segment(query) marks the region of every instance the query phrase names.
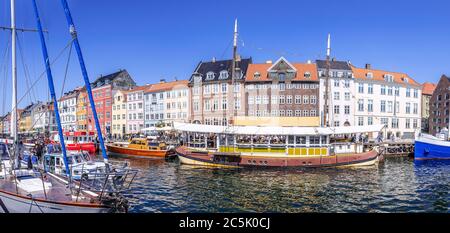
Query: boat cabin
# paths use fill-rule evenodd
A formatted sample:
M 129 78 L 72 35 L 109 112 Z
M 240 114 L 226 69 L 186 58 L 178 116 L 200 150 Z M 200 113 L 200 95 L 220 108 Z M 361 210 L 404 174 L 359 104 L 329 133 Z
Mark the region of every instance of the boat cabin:
M 43 164 L 44 170 L 47 172 L 51 172 L 51 173 L 63 175 L 66 174 L 66 170 L 63 155 L 60 153 L 52 153 L 50 154 L 48 153 L 44 155 Z M 77 153 L 73 152 L 67 154 L 67 160 L 70 168 L 76 167 L 80 167 L 87 162 L 90 161 L 90 156 L 86 153 Z
M 188 147 L 224 153 L 237 153 L 253 155 L 256 154 L 262 155 L 277 154 L 288 156 L 322 156 L 351 153 L 361 153 L 365 151 L 364 142 L 353 139 L 360 138 L 355 136 L 369 132 L 380 132 L 384 127 L 383 125 L 378 125 L 362 127 L 335 127 L 331 128 L 317 127 L 279 127 L 237 126 L 220 126 L 176 123 L 174 127 L 182 133 L 181 140 L 183 144 Z M 341 141 L 335 141 L 334 135 L 346 135 L 353 140 Z M 223 159 L 219 155 L 217 159 Z
M 154 140 L 150 140 L 146 138 L 133 138 L 135 139 L 131 139 L 129 144 L 128 147 L 128 148 L 132 149 L 151 150 L 165 150 L 167 149 L 167 145 L 163 142 L 161 142 Z

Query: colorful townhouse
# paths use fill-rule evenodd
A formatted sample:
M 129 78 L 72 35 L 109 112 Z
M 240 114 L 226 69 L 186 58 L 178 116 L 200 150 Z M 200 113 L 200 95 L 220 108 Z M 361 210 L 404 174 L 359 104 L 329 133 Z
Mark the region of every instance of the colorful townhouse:
M 162 79 L 159 83 L 150 85 L 152 86 L 147 89 L 144 95 L 145 103 L 144 101 L 145 109 L 145 127 L 147 128 L 157 126 L 164 124 L 170 125 L 174 122 L 189 122 L 190 110 L 190 103 L 188 81 L 184 80 L 168 82 Z
M 439 133 L 445 129 L 449 130 L 450 126 L 450 77 L 443 74 L 435 89 L 431 98 L 430 103 L 430 115 L 429 120 L 430 134 L 435 135 Z
M 430 113 L 430 102 L 434 92 L 436 85 L 432 83 L 428 82 L 425 82 L 422 86 L 422 98 L 421 102 L 422 122 L 422 132 L 427 133 L 429 133 L 430 129 L 429 127 Z
M 127 91 L 126 90 L 127 108 L 127 113 L 128 117 L 127 120 L 127 124 L 128 134 L 136 134 L 140 133 L 143 128 L 144 130 L 144 94 L 151 86 L 149 85 L 143 86 L 135 87 Z
M 252 62 L 252 58 L 244 59 L 237 58 L 235 76 L 233 79 L 231 73 L 233 60 L 214 60 L 207 62 L 200 62 L 194 71 L 189 81 L 190 97 L 190 122 L 211 125 L 227 125 L 233 122 L 234 118 L 245 115 L 246 111 L 245 104 L 245 90 L 244 83 L 246 79 L 247 69 Z
M 126 70 L 120 70 L 120 71 L 104 76 L 100 77 L 91 84 L 93 96 L 98 117 L 101 129 L 105 137 L 111 136 L 112 114 L 112 107 L 113 97 L 116 91 L 121 90 L 127 90 L 132 88 L 136 86 L 134 81 Z M 95 123 L 89 101 L 88 102 L 87 110 L 88 114 L 87 117 L 88 131 L 96 131 Z
M 118 90 L 113 97 L 112 116 L 112 137 L 115 138 L 123 138 L 127 133 L 127 91 L 119 90 Z
M 79 87 L 74 90 L 64 93 L 64 94 L 58 101 L 58 105 L 62 127 L 64 132 L 73 132 L 77 131 L 78 127 L 77 120 L 77 110 L 78 106 L 77 104 L 78 96 L 83 88 Z
M 311 63 L 292 63 L 283 57 L 280 57 L 275 63 L 269 62 L 258 64 L 250 64 L 248 68 L 245 83 L 245 96 L 244 101 L 246 110 L 244 115 L 255 121 L 264 121 L 269 118 L 278 125 L 301 126 L 313 125 L 318 127 L 319 119 L 319 82 L 316 65 Z

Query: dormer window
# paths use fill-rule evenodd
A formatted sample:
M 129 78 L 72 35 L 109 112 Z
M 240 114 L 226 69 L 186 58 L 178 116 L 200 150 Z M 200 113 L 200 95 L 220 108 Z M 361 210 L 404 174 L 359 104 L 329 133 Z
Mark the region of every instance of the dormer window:
M 370 72 L 366 74 L 366 76 L 368 79 L 372 79 L 373 77 L 373 73 Z
M 214 73 L 212 72 L 208 72 L 206 76 L 206 80 L 213 80 L 214 78 Z
M 402 78 L 405 83 L 409 83 L 409 79 L 405 77 L 403 78 Z
M 254 79 L 259 79 L 261 75 L 259 72 L 255 72 L 253 76 L 254 76 Z
M 304 75 L 305 78 L 310 79 L 311 77 L 311 73 L 309 72 L 305 72 Z
M 388 82 L 393 82 L 393 78 L 395 78 L 393 76 L 389 74 L 385 74 L 384 77 L 385 81 Z
M 284 73 L 279 73 L 278 76 L 279 81 L 285 81 L 285 77 L 287 75 Z
M 228 77 L 228 71 L 224 70 L 225 71 L 221 71 L 220 74 L 220 79 L 227 79 Z

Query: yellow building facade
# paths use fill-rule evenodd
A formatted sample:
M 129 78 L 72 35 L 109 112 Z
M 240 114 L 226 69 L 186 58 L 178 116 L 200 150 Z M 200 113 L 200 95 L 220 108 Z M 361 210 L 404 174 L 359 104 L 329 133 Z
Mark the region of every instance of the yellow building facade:
M 123 137 L 126 133 L 127 129 L 126 124 L 127 126 L 127 98 L 126 91 L 119 90 L 114 94 L 113 98 L 112 111 L 112 136 L 117 138 L 118 137 Z
M 77 109 L 76 113 L 77 123 L 77 127 L 78 131 L 85 132 L 89 131 L 88 130 L 88 123 L 87 114 L 88 116 L 87 107 L 88 105 L 87 100 L 88 98 L 86 90 L 82 90 L 78 96 L 77 101 Z

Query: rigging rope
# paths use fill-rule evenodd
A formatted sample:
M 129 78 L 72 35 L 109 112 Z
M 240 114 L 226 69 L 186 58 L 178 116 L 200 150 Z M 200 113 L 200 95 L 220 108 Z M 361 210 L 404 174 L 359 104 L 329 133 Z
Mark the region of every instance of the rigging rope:
M 56 57 L 50 64 L 50 68 L 56 61 L 60 60 L 59 59 L 63 54 L 66 49 L 72 44 L 73 40 L 72 38 L 70 41 L 61 51 Z M 46 70 L 44 70 L 31 86 L 32 89 L 46 73 Z M 20 98 L 17 104 L 17 107 L 19 104 L 30 91 L 30 89 L 28 89 L 24 95 Z
M 73 43 L 71 43 L 69 51 L 67 63 L 66 64 L 65 73 L 64 77 L 61 91 L 61 95 L 60 96 L 62 97 L 64 93 L 65 85 L 66 80 L 69 66 L 70 62 L 71 55 L 73 46 Z
M 34 88 L 30 88 L 30 84 L 31 82 L 30 77 L 29 70 L 24 57 L 23 55 L 23 51 L 20 39 L 19 40 L 19 36 L 17 36 L 17 40 L 18 47 L 19 53 L 21 60 L 22 65 L 26 83 L 27 87 L 27 88 L 31 90 L 31 93 L 28 95 L 31 103 L 33 102 L 32 96 L 33 96 L 35 101 L 37 99 L 34 90 Z M 17 33 L 15 34 L 17 35 Z

